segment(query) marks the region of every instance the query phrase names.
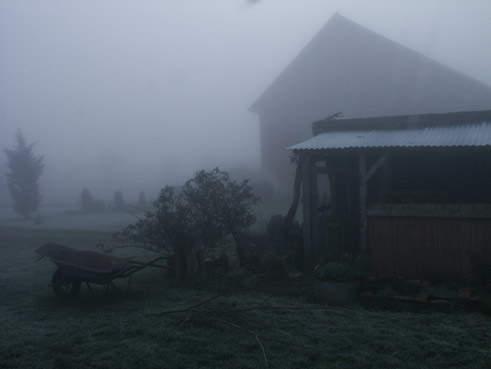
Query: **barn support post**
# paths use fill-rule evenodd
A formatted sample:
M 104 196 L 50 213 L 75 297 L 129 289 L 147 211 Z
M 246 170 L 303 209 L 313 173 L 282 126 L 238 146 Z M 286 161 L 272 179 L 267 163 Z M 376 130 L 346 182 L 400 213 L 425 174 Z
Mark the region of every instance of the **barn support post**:
M 311 206 L 311 201 L 310 184 L 311 180 L 310 167 L 310 162 L 309 158 L 307 154 L 302 154 L 300 157 L 300 163 L 302 167 L 302 198 L 303 220 L 303 248 L 304 253 L 303 258 L 304 269 L 307 270 L 312 267 L 313 257 L 312 249 L 311 218 L 311 214 L 310 210 Z
M 310 158 L 308 154 L 303 154 L 300 159 L 302 167 L 302 190 L 303 212 L 303 229 L 304 251 L 304 268 L 307 272 L 312 269 L 314 265 L 314 261 L 318 258 L 319 254 L 318 243 L 318 225 L 317 202 L 317 180 L 314 166 L 315 162 Z
M 367 252 L 367 188 L 366 155 L 365 153 L 360 153 L 358 162 L 359 182 L 359 201 L 360 223 L 360 250 L 363 254 Z
M 310 164 L 310 177 L 311 175 L 310 184 L 311 204 L 310 208 L 311 216 L 311 230 L 312 234 L 311 238 L 312 248 L 312 262 L 310 268 L 312 269 L 317 261 L 319 260 L 320 254 L 319 220 L 318 201 L 319 197 L 318 192 L 318 181 L 316 164 L 316 160 L 311 159 Z
M 329 181 L 330 191 L 330 197 L 331 213 L 334 214 L 338 214 L 338 187 L 337 181 L 338 183 L 338 178 L 335 167 L 328 161 L 326 161 L 326 164 Z
M 368 231 L 367 220 L 367 184 L 369 180 L 372 176 L 386 161 L 388 157 L 388 153 L 382 154 L 370 167 L 367 172 L 367 159 L 365 153 L 360 153 L 359 156 L 359 200 L 360 222 L 360 251 L 363 253 L 367 253 L 367 235 Z

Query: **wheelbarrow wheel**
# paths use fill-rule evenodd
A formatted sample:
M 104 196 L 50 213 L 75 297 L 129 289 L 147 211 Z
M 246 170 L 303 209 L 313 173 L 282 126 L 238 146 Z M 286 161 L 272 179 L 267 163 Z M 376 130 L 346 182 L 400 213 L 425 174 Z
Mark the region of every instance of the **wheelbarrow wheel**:
M 60 269 L 58 269 L 53 273 L 51 284 L 56 295 L 60 297 L 68 299 L 76 297 L 79 293 L 81 286 L 81 281 L 68 278 L 64 275 Z

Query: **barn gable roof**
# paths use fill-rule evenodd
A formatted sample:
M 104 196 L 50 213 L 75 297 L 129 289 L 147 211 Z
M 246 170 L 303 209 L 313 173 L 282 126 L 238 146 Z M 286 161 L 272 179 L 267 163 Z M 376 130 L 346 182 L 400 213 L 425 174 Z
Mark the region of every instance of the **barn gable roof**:
M 491 109 L 491 87 L 443 65 L 361 26 L 339 14 L 335 14 L 278 77 L 251 106 L 251 110 L 258 112 L 277 109 L 306 109 L 317 112 L 319 118 L 335 111 L 342 111 L 347 118 L 382 115 L 411 114 L 435 112 Z

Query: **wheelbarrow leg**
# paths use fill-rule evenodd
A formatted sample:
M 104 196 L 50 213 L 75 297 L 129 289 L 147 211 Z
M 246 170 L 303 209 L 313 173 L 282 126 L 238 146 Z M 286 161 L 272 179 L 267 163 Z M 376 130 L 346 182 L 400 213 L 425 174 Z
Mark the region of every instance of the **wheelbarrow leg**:
M 107 296 L 109 288 L 110 283 L 105 283 L 104 286 L 103 290 L 104 298 L 104 300 Z
M 128 291 L 129 293 L 131 284 L 132 279 L 132 275 L 134 274 L 130 274 L 128 282 L 127 292 Z

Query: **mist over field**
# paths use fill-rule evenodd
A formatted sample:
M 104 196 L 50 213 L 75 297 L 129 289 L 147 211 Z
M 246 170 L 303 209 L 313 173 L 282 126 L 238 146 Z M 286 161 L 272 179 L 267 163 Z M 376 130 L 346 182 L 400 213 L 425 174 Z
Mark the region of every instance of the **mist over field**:
M 36 142 L 35 153 L 44 156 L 45 170 L 41 178 L 41 192 L 44 204 L 58 202 L 77 202 L 83 187 L 89 188 L 95 197 L 108 201 L 116 190 L 121 190 L 127 201 L 135 201 L 141 189 L 153 198 L 163 185 L 181 183 L 199 169 L 246 167 L 261 169 L 258 118 L 248 110 L 252 103 L 300 51 L 336 11 L 367 28 L 491 86 L 491 27 L 489 22 L 491 7 L 490 1 L 384 1 L 268 0 L 256 1 L 234 0 L 150 1 L 0 1 L 0 204 L 10 203 L 5 179 L 6 159 L 3 150 L 13 147 L 16 130 L 21 129 L 29 143 Z
M 491 348 L 491 0 L 0 0 L 0 361 L 0 368 L 171 368 L 481 368 L 490 368 Z

